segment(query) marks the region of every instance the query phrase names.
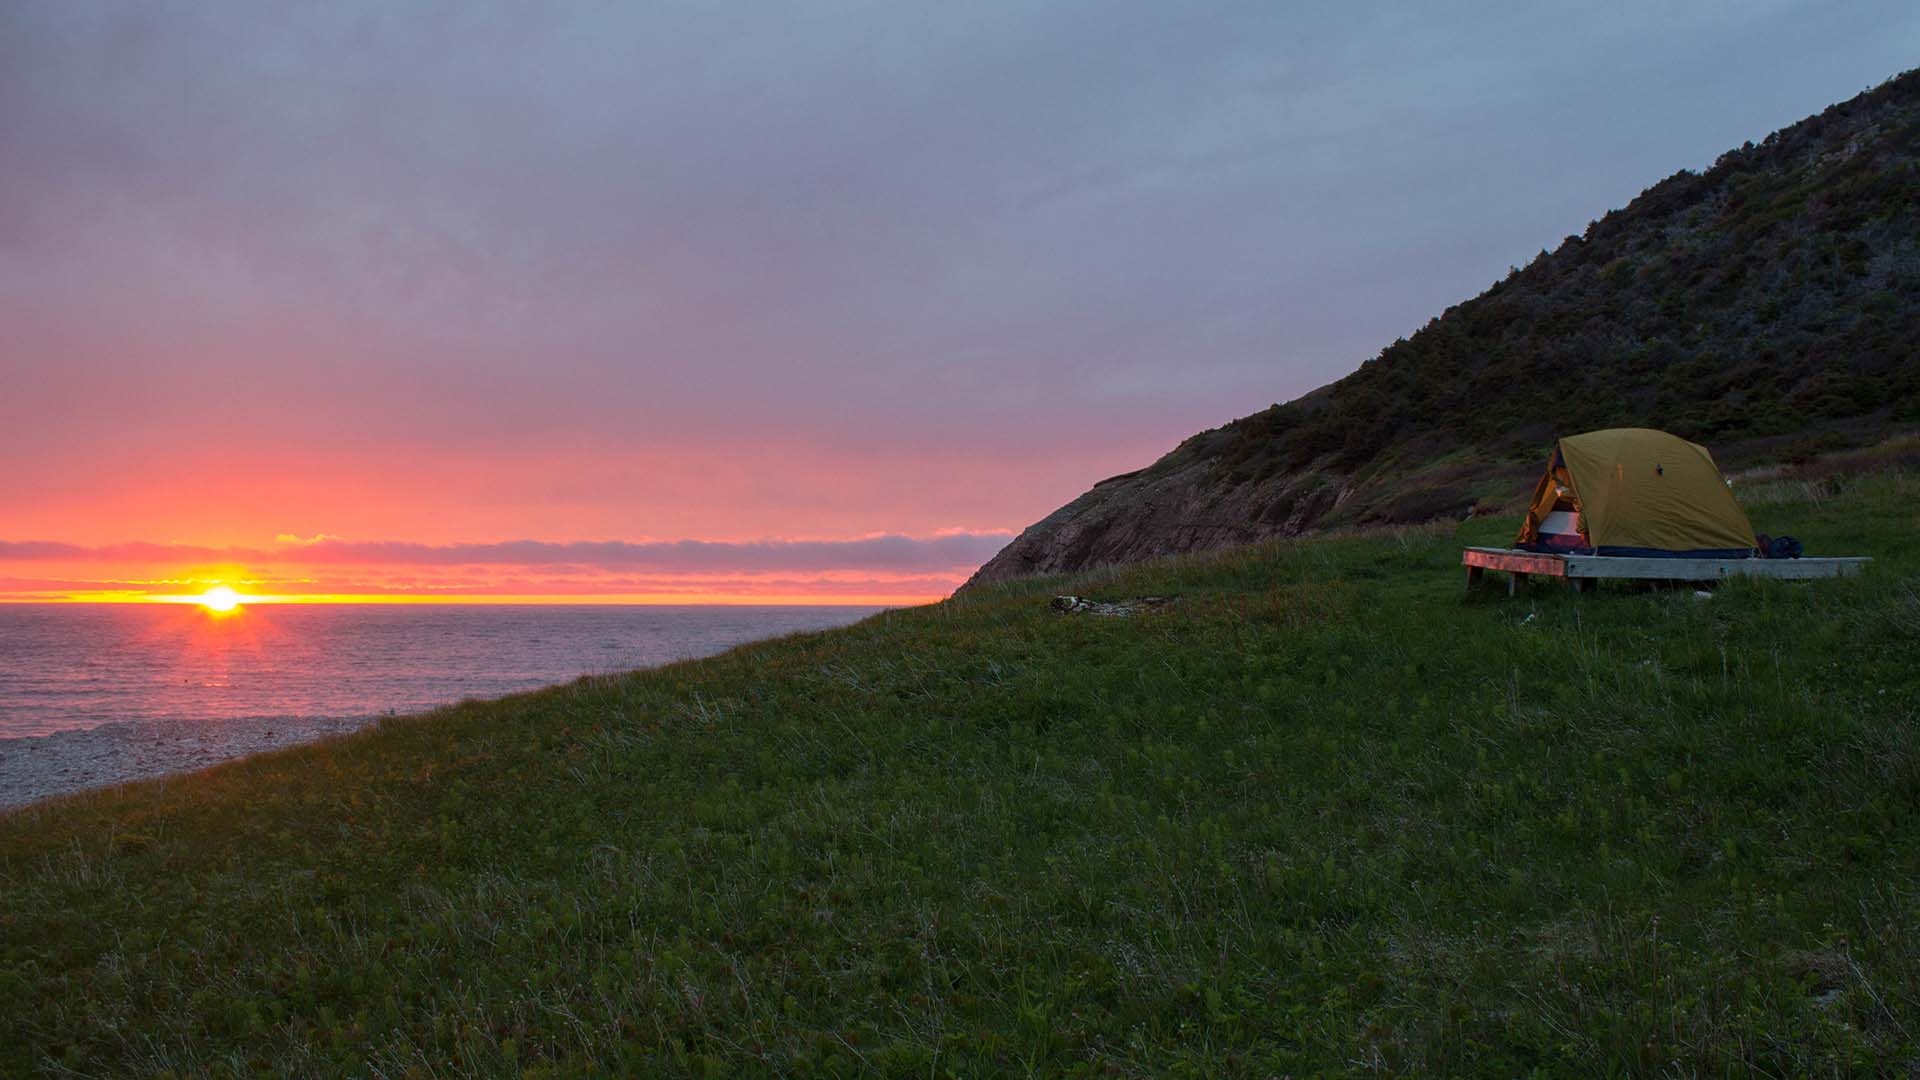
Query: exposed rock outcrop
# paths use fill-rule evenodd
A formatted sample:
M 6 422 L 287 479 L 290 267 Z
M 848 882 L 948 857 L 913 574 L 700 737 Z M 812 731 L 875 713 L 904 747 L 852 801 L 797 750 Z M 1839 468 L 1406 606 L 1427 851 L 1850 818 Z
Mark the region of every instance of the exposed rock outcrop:
M 1212 550 L 1308 531 L 1340 503 L 1341 486 L 1335 479 L 1312 476 L 1279 476 L 1255 483 L 1222 486 L 1214 475 L 1213 462 L 1184 445 L 1147 469 L 1108 479 L 1021 533 L 973 576 L 966 586 L 1033 575 L 1067 572 L 1103 565 L 1127 563 L 1171 553 Z

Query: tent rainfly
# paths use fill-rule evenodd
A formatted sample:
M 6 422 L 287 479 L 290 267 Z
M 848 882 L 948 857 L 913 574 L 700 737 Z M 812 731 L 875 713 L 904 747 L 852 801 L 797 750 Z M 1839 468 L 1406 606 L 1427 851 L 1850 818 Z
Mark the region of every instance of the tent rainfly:
M 1534 494 L 1516 546 L 1528 550 L 1618 556 L 1707 558 L 1740 558 L 1754 555 L 1757 537 L 1707 449 L 1663 431 L 1622 427 L 1560 438 Z

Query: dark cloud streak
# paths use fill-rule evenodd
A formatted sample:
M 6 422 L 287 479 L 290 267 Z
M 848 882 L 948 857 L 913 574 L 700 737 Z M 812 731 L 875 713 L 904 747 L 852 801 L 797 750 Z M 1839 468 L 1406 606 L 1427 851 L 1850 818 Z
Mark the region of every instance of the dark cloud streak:
M 0 541 L 0 562 L 132 563 L 151 566 L 181 566 L 230 563 L 246 566 L 439 566 L 589 567 L 603 571 L 638 570 L 672 573 L 831 571 L 845 569 L 873 571 L 937 571 L 979 565 L 1011 539 L 1005 533 L 960 533 L 924 538 L 895 535 L 846 540 L 769 540 L 736 542 L 689 540 L 633 543 L 619 541 L 556 543 L 528 540 L 478 544 L 431 545 L 405 542 L 357 542 L 335 539 L 266 548 L 222 548 L 140 542 L 100 546 L 41 541 Z

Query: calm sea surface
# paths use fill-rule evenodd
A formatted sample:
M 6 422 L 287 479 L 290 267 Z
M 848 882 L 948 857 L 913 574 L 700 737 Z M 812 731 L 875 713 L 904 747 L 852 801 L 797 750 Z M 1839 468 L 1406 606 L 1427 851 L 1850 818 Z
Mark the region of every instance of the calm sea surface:
M 614 672 L 714 654 L 746 641 L 851 623 L 876 609 L 839 607 L 645 607 L 463 605 L 257 605 L 220 617 L 189 605 L 66 605 L 0 605 L 0 739 L 33 736 L 124 721 L 183 720 L 211 723 L 250 717 L 365 717 L 526 690 L 588 674 Z

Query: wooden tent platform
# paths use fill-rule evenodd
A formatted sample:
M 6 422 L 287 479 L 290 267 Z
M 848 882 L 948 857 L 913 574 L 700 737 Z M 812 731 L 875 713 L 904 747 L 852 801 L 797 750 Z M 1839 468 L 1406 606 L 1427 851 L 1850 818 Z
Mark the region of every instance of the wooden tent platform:
M 1565 578 L 1576 591 L 1587 591 L 1597 579 L 1708 581 L 1743 575 L 1784 579 L 1830 578 L 1856 574 L 1871 559 L 1863 557 L 1776 559 L 1706 559 L 1604 556 L 1531 552 L 1514 548 L 1465 547 L 1462 560 L 1467 570 L 1468 588 L 1478 585 L 1488 569 L 1509 573 L 1508 591 L 1510 595 L 1532 575 Z

